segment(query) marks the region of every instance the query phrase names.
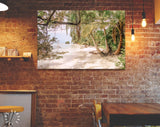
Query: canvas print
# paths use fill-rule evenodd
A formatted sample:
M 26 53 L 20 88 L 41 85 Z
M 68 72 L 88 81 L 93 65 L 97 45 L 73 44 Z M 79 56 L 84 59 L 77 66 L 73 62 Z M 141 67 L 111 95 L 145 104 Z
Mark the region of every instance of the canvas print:
M 125 11 L 120 10 L 116 11 L 104 10 L 37 10 L 37 25 L 38 33 L 37 31 L 38 47 L 38 55 L 37 68 L 40 69 L 125 69 Z

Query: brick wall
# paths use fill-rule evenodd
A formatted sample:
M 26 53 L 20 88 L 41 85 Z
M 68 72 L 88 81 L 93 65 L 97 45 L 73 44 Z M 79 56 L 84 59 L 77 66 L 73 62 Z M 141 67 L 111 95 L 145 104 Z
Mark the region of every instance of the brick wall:
M 0 46 L 5 46 L 9 48 L 17 48 L 21 56 L 24 51 L 31 51 L 33 55 L 33 58 L 27 62 L 16 59 L 9 61 L 5 59 L 0 59 L 0 89 L 8 90 L 16 89 L 37 90 L 37 127 L 92 127 L 92 118 L 89 112 L 90 112 L 92 101 L 95 99 L 101 102 L 135 102 L 160 103 L 160 58 L 160 25 L 154 25 L 154 15 L 153 6 L 154 8 L 153 0 L 145 0 L 145 7 L 147 19 L 147 28 L 142 28 L 141 26 L 142 0 L 134 0 L 134 26 L 136 38 L 136 42 L 131 42 L 130 35 L 132 18 L 131 14 L 132 0 L 66 0 L 40 0 L 42 1 L 36 0 L 8 0 L 10 9 L 6 12 L 0 12 Z M 126 27 L 125 31 L 126 37 L 126 70 L 36 70 L 37 62 L 37 41 L 36 10 L 41 9 L 81 9 L 118 10 L 122 9 L 126 11 Z M 79 104 L 83 104 L 82 109 L 79 108 Z

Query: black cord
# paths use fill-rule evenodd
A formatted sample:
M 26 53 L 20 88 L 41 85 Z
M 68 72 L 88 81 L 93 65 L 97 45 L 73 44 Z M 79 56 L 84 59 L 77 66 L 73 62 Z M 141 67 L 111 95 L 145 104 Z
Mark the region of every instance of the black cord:
M 132 29 L 133 27 L 133 0 L 132 1 Z
M 143 13 L 144 11 L 144 0 L 143 1 Z
M 146 18 L 144 10 L 144 0 L 143 1 L 143 10 L 142 15 L 142 19 L 145 19 Z

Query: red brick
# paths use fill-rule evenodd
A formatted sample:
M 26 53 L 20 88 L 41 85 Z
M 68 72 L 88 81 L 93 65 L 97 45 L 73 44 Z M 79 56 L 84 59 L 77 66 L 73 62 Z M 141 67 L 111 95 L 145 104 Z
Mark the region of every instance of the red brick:
M 27 62 L 16 60 L 9 62 L 6 60 L 0 59 L 0 90 L 7 89 L 26 89 L 31 90 L 33 89 L 37 90 L 37 115 L 36 126 L 41 127 L 93 127 L 90 113 L 87 112 L 88 110 L 83 111 L 79 109 L 79 104 L 85 106 L 85 109 L 91 109 L 92 101 L 95 99 L 101 102 L 105 101 L 110 102 L 139 102 L 160 103 L 160 94 L 157 88 L 160 81 L 159 76 L 160 60 L 158 56 L 160 53 L 159 49 L 160 43 L 160 31 L 159 26 L 155 25 L 153 19 L 154 19 L 153 0 L 147 0 L 145 3 L 145 8 L 147 20 L 147 28 L 141 28 L 142 0 L 134 0 L 134 26 L 136 38 L 136 42 L 131 42 L 130 36 L 131 34 L 132 20 L 131 1 L 125 0 L 67 0 L 51 0 L 53 1 L 45 0 L 38 1 L 38 0 L 31 1 L 23 0 L 20 1 L 16 0 L 12 1 L 9 1 L 9 5 L 10 9 L 6 12 L 0 14 L 1 27 L 0 32 L 0 46 L 5 46 L 9 48 L 17 48 L 21 56 L 24 51 L 31 51 L 33 55 L 33 58 Z M 118 10 L 118 9 L 126 11 L 126 27 L 125 31 L 126 39 L 126 70 L 37 70 L 37 37 L 36 14 L 37 10 L 46 9 L 63 9 L 67 10 L 69 9 L 73 10 L 78 9 Z

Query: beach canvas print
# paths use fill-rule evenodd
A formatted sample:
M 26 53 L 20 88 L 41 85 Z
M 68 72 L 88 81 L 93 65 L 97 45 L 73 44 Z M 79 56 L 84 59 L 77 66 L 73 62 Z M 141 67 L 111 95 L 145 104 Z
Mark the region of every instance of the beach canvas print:
M 38 32 L 37 30 L 38 48 L 38 55 L 37 68 L 40 69 L 125 69 L 125 11 L 120 10 L 116 11 L 104 10 L 37 10 L 37 26 Z

